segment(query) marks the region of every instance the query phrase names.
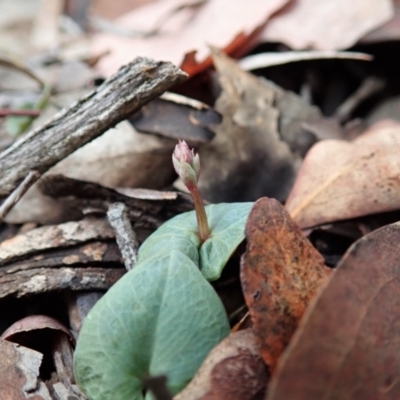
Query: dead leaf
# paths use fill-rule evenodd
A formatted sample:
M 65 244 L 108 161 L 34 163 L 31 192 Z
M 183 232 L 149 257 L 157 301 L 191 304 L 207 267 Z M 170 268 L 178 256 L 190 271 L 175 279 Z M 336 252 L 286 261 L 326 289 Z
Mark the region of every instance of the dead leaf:
M 16 322 L 12 325 L 1 335 L 1 339 L 3 339 L 40 352 L 43 356 L 42 369 L 50 368 L 55 370 L 52 374 L 51 380 L 46 382 L 57 392 L 65 393 L 65 397 L 57 397 L 61 400 L 76 400 L 85 398 L 79 391 L 75 384 L 73 372 L 73 349 L 75 341 L 71 333 L 66 326 L 56 319 L 45 315 L 31 315 Z
M 246 71 L 280 65 L 289 63 L 313 60 L 330 59 L 350 59 L 368 61 L 372 60 L 372 56 L 364 53 L 331 51 L 291 51 L 289 52 L 275 52 L 259 53 L 245 57 L 238 61 L 239 66 Z
M 366 118 L 366 122 L 370 125 L 385 119 L 390 119 L 395 121 L 400 122 L 400 96 L 394 96 L 381 101 L 377 106 L 373 108 Z
M 366 399 L 383 400 L 400 398 L 399 372 L 400 368 L 400 349 L 399 345 L 400 325 L 399 318 L 400 302 L 398 294 L 400 289 L 398 248 L 400 239 L 400 222 L 384 227 L 362 238 L 350 248 L 322 291 L 308 308 L 299 327 L 278 364 L 276 375 L 272 378 L 267 400 L 283 400 L 292 399 L 301 400 L 340 399 L 353 400 Z
M 2 400 L 23 400 L 27 399 L 34 400 L 51 400 L 50 394 L 45 384 L 38 378 L 39 374 L 39 370 L 42 360 L 42 354 L 38 352 L 4 340 L 0 338 L 0 391 Z
M 299 172 L 296 182 L 286 202 L 286 208 L 302 229 L 333 221 L 347 219 L 380 212 L 395 210 L 400 208 L 399 184 L 400 160 L 398 156 L 400 148 L 400 124 L 393 121 L 383 121 L 376 124 L 352 141 L 328 140 L 317 143 L 308 153 Z
M 321 114 L 317 108 L 308 106 L 294 93 L 286 92 L 269 81 L 262 80 L 244 71 L 231 59 L 220 53 L 215 53 L 214 59 L 223 93 L 216 102 L 216 110 L 223 115 L 223 122 L 214 128 L 216 136 L 211 142 L 202 146 L 199 151 L 202 162 L 202 169 L 199 186 L 202 193 L 207 200 L 213 202 L 254 200 L 265 195 L 284 200 L 292 187 L 301 159 L 300 154 L 304 153 L 318 138 L 302 129 L 302 122 L 321 120 Z
M 196 100 L 192 99 L 173 93 L 165 93 L 159 98 L 154 100 L 142 107 L 140 111 L 129 119 L 137 131 L 142 132 L 155 134 L 171 138 L 184 140 L 194 144 L 208 142 L 215 136 L 209 127 L 221 121 L 221 116 L 209 106 Z
M 99 61 L 98 68 L 103 75 L 108 76 L 137 55 L 172 61 L 175 65 L 181 65 L 186 53 L 190 54 L 183 63 L 184 70 L 192 75 L 199 72 L 205 67 L 211 65 L 210 60 L 205 64 L 195 61 L 193 50 L 197 51 L 198 59 L 202 61 L 209 56 L 208 44 L 212 44 L 221 48 L 227 48 L 229 54 L 246 51 L 250 42 L 254 40 L 254 32 L 267 21 L 270 16 L 286 4 L 289 0 L 272 0 L 265 2 L 254 0 L 232 4 L 224 0 L 216 0 L 203 2 L 182 0 L 162 0 L 135 9 L 115 21 L 119 28 L 124 28 L 126 32 L 124 36 L 118 37 L 114 34 L 96 34 L 93 38 L 93 53 L 102 53 L 106 50 L 111 50 L 110 55 L 104 57 Z M 210 21 L 219 21 L 211 24 Z
M 263 198 L 257 201 L 253 206 L 246 225 L 247 251 L 242 257 L 241 268 L 241 278 L 244 295 L 253 323 L 253 327 L 264 361 L 273 370 L 280 355 L 290 340 L 309 303 L 326 280 L 329 271 L 324 265 L 324 260 L 321 254 L 314 248 L 279 202 L 274 199 Z
M 48 174 L 61 174 L 71 178 L 87 180 L 111 187 L 138 187 L 154 189 L 160 189 L 173 182 L 175 175 L 171 161 L 171 155 L 177 140 L 137 133 L 129 122 L 124 121 L 98 138 L 82 147 L 67 157 L 49 170 Z M 69 209 L 64 211 L 64 205 L 53 199 L 40 193 L 37 185 L 33 185 L 23 198 L 7 216 L 6 221 L 10 223 L 22 223 L 34 221 L 43 224 L 53 224 L 76 218 L 77 210 Z
M 400 36 L 400 2 L 397 0 L 393 0 L 394 14 L 392 18 L 384 24 L 371 32 L 370 32 L 359 41 L 362 43 L 370 43 L 399 40 Z
M 327 1 L 311 0 L 299 0 L 292 2 L 274 16 L 266 26 L 262 34 L 263 41 L 272 42 L 282 42 L 294 49 L 332 50 L 349 48 L 370 31 L 380 26 L 391 19 L 394 13 L 392 1 L 388 0 L 377 1 L 373 0 L 355 0 L 350 3 L 346 0 Z
M 71 341 L 73 341 L 73 338 L 69 330 L 62 323 L 55 319 L 45 315 L 31 315 L 18 321 L 13 324 L 2 333 L 1 339 L 27 346 L 24 341 L 27 332 L 36 330 L 47 329 L 58 331 L 62 332 L 68 336 Z
M 30 40 L 33 46 L 39 49 L 46 50 L 56 48 L 60 45 L 59 30 L 59 23 L 63 10 L 64 2 L 61 0 L 41 0 L 39 9 L 33 24 Z
M 230 335 L 219 344 L 211 351 L 195 376 L 189 384 L 184 390 L 174 397 L 174 400 L 220 400 L 224 399 L 239 400 L 252 400 L 261 399 L 269 379 L 269 372 L 261 357 L 252 329 L 247 329 Z

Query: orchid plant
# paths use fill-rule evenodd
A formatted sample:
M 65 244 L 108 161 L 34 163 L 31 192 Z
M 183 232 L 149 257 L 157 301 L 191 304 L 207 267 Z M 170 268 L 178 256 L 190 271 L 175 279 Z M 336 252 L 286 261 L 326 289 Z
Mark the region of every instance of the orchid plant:
M 180 141 L 176 147 L 172 157 L 174 168 L 192 195 L 195 211 L 184 213 L 169 220 L 153 233 L 140 247 L 136 266 L 115 284 L 91 310 L 84 322 L 78 339 L 74 359 L 74 370 L 78 384 L 91 400 L 139 400 L 152 398 L 150 392 L 143 395 L 141 379 L 149 375 L 167 375 L 169 390 L 174 394 L 180 391 L 191 379 L 211 349 L 229 334 L 230 329 L 226 313 L 218 296 L 208 281 L 218 279 L 229 258 L 244 238 L 244 228 L 252 203 L 219 204 L 204 206 L 198 187 L 200 172 L 200 160 L 184 141 Z

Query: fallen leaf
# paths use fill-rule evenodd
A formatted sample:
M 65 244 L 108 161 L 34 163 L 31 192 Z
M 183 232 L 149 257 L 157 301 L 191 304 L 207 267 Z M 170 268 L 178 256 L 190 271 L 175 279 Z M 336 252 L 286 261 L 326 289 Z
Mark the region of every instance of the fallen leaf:
M 262 40 L 269 42 L 282 42 L 294 49 L 305 49 L 332 50 L 349 48 L 369 32 L 390 20 L 393 15 L 393 8 L 392 1 L 388 0 L 377 1 L 373 0 L 355 0 L 350 3 L 345 0 L 328 1 L 310 0 L 299 0 L 290 3 L 270 20 L 262 34 Z
M 48 174 L 61 174 L 71 178 L 95 182 L 110 187 L 138 187 L 154 189 L 160 189 L 173 182 L 175 175 L 171 161 L 171 154 L 176 144 L 176 140 L 136 132 L 129 122 L 123 120 L 116 128 L 109 130 L 101 136 L 77 150 L 49 170 Z M 56 200 L 42 194 L 38 189 L 37 185 L 33 185 L 19 202 L 7 216 L 6 221 L 10 223 L 22 223 L 34 221 L 43 224 L 52 224 L 62 222 L 74 217 L 75 210 L 65 212 L 62 205 Z
M 394 14 L 392 18 L 384 24 L 376 29 L 370 32 L 359 41 L 362 43 L 372 43 L 388 41 L 394 41 L 399 40 L 400 36 L 400 2 L 397 0 L 393 0 Z
M 400 368 L 400 349 L 399 345 L 400 325 L 399 313 L 400 303 L 398 294 L 400 289 L 398 244 L 400 240 L 400 222 L 384 227 L 362 238 L 350 248 L 323 289 L 308 308 L 297 331 L 279 362 L 268 392 L 267 400 L 283 400 L 292 399 L 301 400 L 340 399 L 353 400 L 366 399 L 383 400 L 400 398 L 399 372 Z
M 307 228 L 333 221 L 348 219 L 375 213 L 400 209 L 399 183 L 400 161 L 398 155 L 400 148 L 400 124 L 393 121 L 383 121 L 373 125 L 365 132 L 351 142 L 336 140 L 327 140 L 317 143 L 308 153 L 299 172 L 297 179 L 286 203 L 286 208 L 301 228 Z
M 364 53 L 331 51 L 291 51 L 289 52 L 275 52 L 259 53 L 245 57 L 238 61 L 239 66 L 246 71 L 280 65 L 289 63 L 313 60 L 330 59 L 350 59 L 368 61 L 372 60 L 372 56 Z
M 115 20 L 118 27 L 126 30 L 126 34 L 119 37 L 114 34 L 107 33 L 95 34 L 93 38 L 93 53 L 102 53 L 107 50 L 112 51 L 109 55 L 102 58 L 98 64 L 98 69 L 103 75 L 108 76 L 137 55 L 172 61 L 176 65 L 182 65 L 185 71 L 192 75 L 211 65 L 210 59 L 207 63 L 198 63 L 194 58 L 193 50 L 197 51 L 198 59 L 202 61 L 209 56 L 208 44 L 212 44 L 221 48 L 226 48 L 230 54 L 248 50 L 249 42 L 254 41 L 254 32 L 268 20 L 270 16 L 286 4 L 289 0 L 271 0 L 267 2 L 261 2 L 257 0 L 249 0 L 244 3 L 237 1 L 234 5 L 224 0 L 203 1 L 193 0 L 164 0 L 155 2 L 136 9 Z M 217 19 L 218 23 L 209 24 Z M 189 57 L 183 57 L 189 52 Z
M 26 333 L 32 331 L 44 329 L 48 329 L 57 331 L 62 332 L 68 336 L 71 341 L 74 341 L 70 332 L 66 326 L 54 318 L 44 315 L 31 315 L 29 316 L 17 321 L 4 331 L 1 336 L 1 339 L 7 340 L 11 342 L 18 343 L 26 346 L 25 340 L 27 337 Z
M 155 134 L 181 140 L 189 141 L 189 143 L 199 143 L 208 142 L 215 136 L 210 129 L 211 125 L 221 122 L 221 116 L 209 106 L 196 100 L 192 99 L 173 93 L 165 93 L 159 98 L 153 100 L 141 108 L 139 112 L 130 118 L 129 120 L 138 132 L 142 132 Z
M 202 163 L 202 170 L 199 183 L 200 190 L 205 198 L 212 202 L 252 201 L 265 195 L 282 200 L 286 198 L 293 184 L 301 158 L 300 154 L 304 153 L 317 139 L 302 129 L 302 123 L 322 119 L 318 108 L 309 106 L 293 93 L 284 91 L 276 85 L 244 71 L 231 59 L 221 53 L 215 52 L 214 61 L 222 88 L 222 95 L 218 98 L 215 109 L 223 115 L 223 122 L 213 128 L 216 136 L 211 142 L 201 146 L 199 152 Z
M 400 122 L 400 96 L 393 96 L 381 101 L 377 106 L 372 109 L 366 118 L 366 123 L 370 125 L 385 119 L 390 119 L 395 121 Z
M 39 371 L 42 361 L 42 354 L 38 352 L 4 340 L 0 338 L 0 391 L 2 400 L 23 400 L 27 399 L 34 400 L 51 400 L 50 394 L 45 384 L 39 378 Z
M 62 392 L 67 394 L 63 397 L 59 397 L 60 400 L 77 400 L 83 398 L 77 394 L 78 388 L 74 384 L 74 380 L 72 364 L 74 339 L 66 326 L 56 319 L 45 315 L 31 315 L 14 323 L 1 335 L 1 339 L 35 350 L 43 354 L 42 370 L 48 368 L 54 369 L 50 384 L 56 392 Z
M 184 390 L 174 397 L 174 400 L 219 400 L 223 399 L 246 400 L 250 400 L 261 399 L 265 392 L 266 386 L 269 380 L 269 372 L 261 357 L 252 329 L 247 329 L 230 335 L 215 347 L 209 354 L 195 376 L 189 384 Z
M 246 303 L 253 323 L 253 327 L 264 361 L 273 371 L 279 357 L 291 338 L 310 301 L 326 280 L 329 270 L 325 267 L 322 255 L 314 248 L 279 202 L 274 199 L 262 198 L 255 203 L 250 213 L 246 226 L 247 251 L 242 257 L 241 268 L 241 280 Z

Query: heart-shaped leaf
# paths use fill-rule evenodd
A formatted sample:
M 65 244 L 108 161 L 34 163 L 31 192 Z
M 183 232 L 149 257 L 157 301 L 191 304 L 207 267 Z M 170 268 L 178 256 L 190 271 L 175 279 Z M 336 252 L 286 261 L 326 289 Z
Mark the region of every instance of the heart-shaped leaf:
M 213 289 L 201 274 L 196 264 L 183 253 L 170 247 L 170 252 L 141 262 L 112 287 L 90 312 L 82 327 L 75 353 L 74 368 L 78 383 L 91 400 L 112 400 L 143 399 L 140 378 L 149 375 L 167 374 L 169 388 L 174 394 L 185 386 L 195 373 L 210 350 L 229 333 L 229 325 L 222 303 Z M 158 253 L 157 248 L 153 248 L 153 253 Z
M 205 241 L 198 251 L 200 243 L 197 233 L 197 224 L 195 212 L 189 212 L 178 215 L 163 225 L 146 240 L 141 247 L 139 251 L 139 261 L 153 257 L 158 257 L 162 254 L 169 253 L 171 248 L 180 249 L 194 261 L 199 263 L 201 271 L 207 280 L 212 281 L 219 278 L 226 263 L 239 244 L 244 240 L 244 227 L 253 203 L 244 203 L 218 204 L 205 206 L 211 233 L 211 237 Z

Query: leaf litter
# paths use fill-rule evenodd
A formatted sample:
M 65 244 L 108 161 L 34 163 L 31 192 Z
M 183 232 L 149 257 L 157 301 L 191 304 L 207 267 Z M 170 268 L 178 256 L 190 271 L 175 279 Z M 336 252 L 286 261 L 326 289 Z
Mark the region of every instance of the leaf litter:
M 398 266 L 398 243 L 400 235 L 399 222 L 381 228 L 357 241 L 348 251 L 331 276 L 327 284 L 308 309 L 286 352 L 278 363 L 277 373 L 272 381 L 267 399 L 272 400 L 295 398 L 299 400 L 328 399 L 344 398 L 349 399 L 396 399 L 400 396 L 399 376 L 400 360 L 397 353 L 400 328 L 397 316 L 399 304 L 397 293 L 399 289 Z
M 141 399 L 143 381 L 156 399 L 172 398 L 171 389 L 178 399 L 229 399 L 316 398 L 398 398 L 395 284 L 387 270 L 395 271 L 397 225 L 387 225 L 400 219 L 396 188 L 396 146 L 398 123 L 382 118 L 398 119 L 395 100 L 398 92 L 397 42 L 379 43 L 385 37 L 396 38 L 396 1 L 324 4 L 308 0 L 272 2 L 266 5 L 256 1 L 235 7 L 219 0 L 146 2 L 112 5 L 93 0 L 93 8 L 78 8 L 68 1 L 64 10 L 46 0 L 30 7 L 6 0 L 9 12 L 0 14 L 0 36 L 9 49 L 12 42 L 17 56 L 0 56 L 17 61 L 0 70 L 0 116 L 22 108 L 24 103 L 37 104 L 41 90 L 30 78 L 25 80 L 20 67 L 52 88 L 48 102 L 32 124 L 39 128 L 55 112 L 98 86 L 99 71 L 108 76 L 137 53 L 160 59 L 172 59 L 193 77 L 183 85 L 169 88 L 173 93 L 154 99 L 129 119 L 63 160 L 37 183 L 0 226 L 0 247 L 5 255 L 0 267 L 0 333 L 40 314 L 65 327 L 78 339 L 75 377 L 72 370 L 73 343 L 68 335 L 59 335 L 52 348 L 46 339 L 47 328 L 32 331 L 42 346 L 28 379 L 37 390 L 26 394 L 26 384 L 12 372 L 15 365 L 26 372 L 26 356 L 35 350 L 0 345 L 2 357 L 0 387 L 13 398 L 85 399 L 77 388 L 75 378 L 85 387 L 78 366 L 86 356 L 90 367 L 110 365 L 98 361 L 91 334 L 103 332 L 98 348 L 122 367 L 91 388 L 96 392 L 99 387 L 115 399 L 114 386 L 131 366 L 140 367 L 136 377 L 115 390 L 134 390 Z M 194 205 L 187 195 L 172 188 L 176 176 L 169 158 L 177 139 L 186 139 L 201 153 L 201 190 L 206 202 L 231 203 L 206 206 L 215 233 L 200 246 L 194 213 L 184 214 Z M 124 202 L 124 228 L 139 245 L 139 262 L 135 264 L 136 248 L 125 249 L 105 219 L 107 210 L 118 202 Z M 158 316 L 163 328 L 147 328 L 142 332 L 152 345 L 134 337 L 138 315 L 143 327 L 150 327 Z M 14 141 L 0 117 L 0 147 L 4 149 Z M 126 293 L 138 297 L 146 312 L 126 308 Z M 335 363 L 339 342 L 349 356 L 340 368 Z M 27 154 L 20 162 L 41 170 L 41 158 L 32 161 Z M 241 64 L 256 60 L 254 75 L 242 70 Z M 374 292 L 373 282 L 387 282 L 369 304 L 368 299 Z M 122 335 L 124 346 L 112 348 L 111 335 Z M 60 222 L 74 225 L 76 229 L 66 237 Z M 94 316 L 103 303 L 111 305 L 101 313 L 102 323 Z M 209 50 L 208 44 L 218 45 L 237 62 L 215 49 Z M 349 245 L 367 233 L 339 262 Z M 89 27 L 98 31 L 90 36 L 79 33 Z M 4 24 L 4 14 L 21 24 Z M 92 11 L 103 8 L 103 19 L 96 18 Z M 19 44 L 15 38 L 24 34 L 31 39 Z M 229 334 L 229 327 L 240 321 L 237 332 Z M 0 172 L 3 179 L 14 171 L 6 168 Z M 118 8 L 127 13 L 114 20 Z M 275 200 L 261 197 L 274 197 L 285 204 L 286 210 Z M 193 380 L 181 393 L 177 392 L 194 376 Z M 257 201 L 237 205 L 233 201 Z M 127 274 L 123 262 L 133 270 Z M 325 318 L 319 317 L 322 303 Z M 366 319 L 354 325 L 364 313 Z M 288 396 L 286 390 L 300 390 Z

